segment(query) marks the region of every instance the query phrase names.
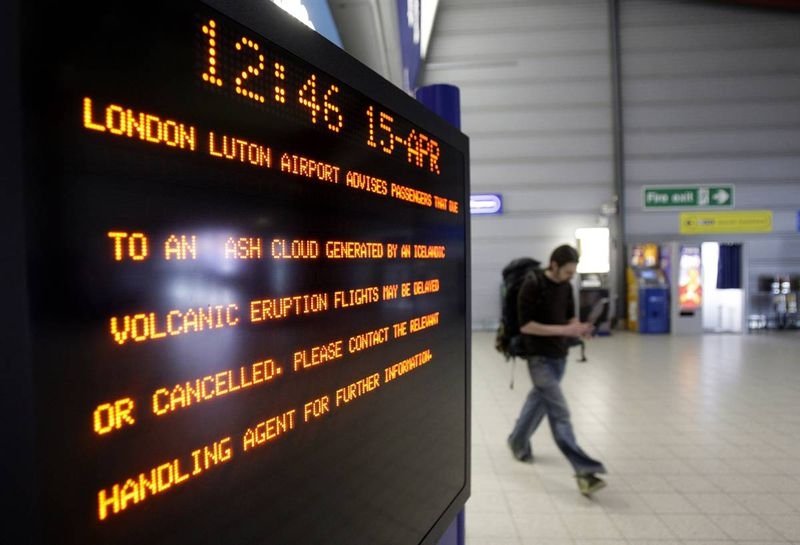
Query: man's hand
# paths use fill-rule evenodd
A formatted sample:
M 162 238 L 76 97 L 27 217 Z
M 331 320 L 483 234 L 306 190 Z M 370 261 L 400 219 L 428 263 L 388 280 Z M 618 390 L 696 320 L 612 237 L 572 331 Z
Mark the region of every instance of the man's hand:
M 574 319 L 564 326 L 565 330 L 564 336 L 581 337 L 586 337 L 590 336 L 593 330 L 593 326 L 591 324 L 578 322 L 577 319 Z

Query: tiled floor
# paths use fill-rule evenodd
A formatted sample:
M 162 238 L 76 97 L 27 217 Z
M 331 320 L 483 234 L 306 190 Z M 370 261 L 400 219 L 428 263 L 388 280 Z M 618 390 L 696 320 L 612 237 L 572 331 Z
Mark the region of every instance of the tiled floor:
M 641 336 L 622 332 L 589 341 L 587 348 L 588 363 L 578 363 L 572 353 L 563 385 L 571 409 L 578 442 L 589 454 L 600 458 L 609 470 L 607 487 L 590 500 L 579 495 L 568 464 L 555 446 L 545 422 L 534 436 L 534 465 L 513 461 L 505 441 L 531 384 L 523 361 L 516 364 L 516 388 L 509 390 L 510 366 L 493 350 L 493 333 L 473 334 L 472 495 L 466 506 L 467 545 L 559 545 L 792 544 L 800 545 L 800 334 L 785 332 L 763 335 L 710 335 L 693 337 Z

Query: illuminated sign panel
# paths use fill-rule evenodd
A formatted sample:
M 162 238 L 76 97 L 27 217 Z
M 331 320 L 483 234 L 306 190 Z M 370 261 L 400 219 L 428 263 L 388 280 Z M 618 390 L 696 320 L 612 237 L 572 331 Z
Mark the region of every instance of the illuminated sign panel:
M 15 369 L 33 380 L 16 395 L 32 405 L 33 506 L 41 543 L 434 543 L 469 495 L 467 138 L 270 4 L 175 2 L 86 10 L 57 3 L 35 2 L 20 4 L 22 155 L 13 182 L 23 189 L 25 287 L 4 285 L 5 294 L 24 289 L 19 316 L 28 316 L 28 335 L 16 341 Z M 11 313 L 3 321 L 5 330 L 16 326 Z
M 470 197 L 470 214 L 502 214 L 503 208 L 502 195 L 498 194 L 472 194 Z
M 679 300 L 679 310 L 682 312 L 692 312 L 697 311 L 701 308 L 703 291 L 702 286 L 702 264 L 700 248 L 684 246 L 681 249 L 679 264 L 678 296 Z

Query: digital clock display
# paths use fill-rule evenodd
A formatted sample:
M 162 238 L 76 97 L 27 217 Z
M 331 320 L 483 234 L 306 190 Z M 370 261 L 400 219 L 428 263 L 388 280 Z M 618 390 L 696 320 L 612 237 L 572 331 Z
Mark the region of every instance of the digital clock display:
M 26 278 L 18 314 L 28 316 L 29 329 L 14 369 L 33 378 L 17 395 L 32 405 L 34 542 L 97 544 L 169 543 L 434 544 L 469 494 L 468 167 L 467 138 L 351 58 L 267 2 L 179 2 L 108 4 L 91 8 L 35 0 L 20 4 L 20 175 L 10 180 L 24 192 L 21 224 Z

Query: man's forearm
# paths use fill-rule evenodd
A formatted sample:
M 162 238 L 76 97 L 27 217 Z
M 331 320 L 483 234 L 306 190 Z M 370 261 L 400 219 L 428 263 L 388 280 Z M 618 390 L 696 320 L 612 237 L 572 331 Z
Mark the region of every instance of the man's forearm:
M 539 336 L 569 336 L 565 330 L 568 329 L 563 325 L 542 324 L 534 321 L 529 321 L 520 328 L 520 332 L 524 334 Z

